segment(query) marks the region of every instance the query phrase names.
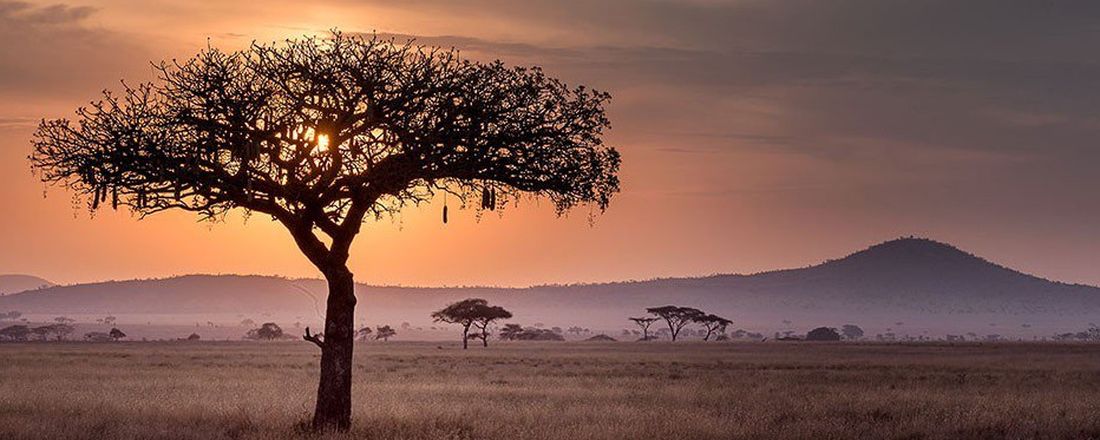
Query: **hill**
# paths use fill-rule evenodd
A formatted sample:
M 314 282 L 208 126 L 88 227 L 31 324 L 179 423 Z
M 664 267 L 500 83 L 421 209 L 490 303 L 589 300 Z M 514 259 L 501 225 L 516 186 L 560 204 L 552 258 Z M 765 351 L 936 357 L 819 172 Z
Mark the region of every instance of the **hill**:
M 513 310 L 517 322 L 588 326 L 609 329 L 629 328 L 626 317 L 643 314 L 646 306 L 677 304 L 698 307 L 731 317 L 738 325 L 767 331 L 791 327 L 857 322 L 884 331 L 972 331 L 1018 333 L 1023 325 L 1044 336 L 1058 329 L 1080 329 L 1100 314 L 1100 288 L 1053 282 L 997 265 L 947 244 L 925 239 L 905 238 L 882 243 L 841 258 L 810 267 L 744 275 L 722 275 L 597 284 L 539 286 L 527 288 L 421 288 L 358 286 L 360 321 L 431 325 L 428 314 L 449 302 L 468 297 L 482 297 Z M 237 322 L 241 317 L 320 323 L 326 291 L 323 280 L 294 280 L 275 277 L 191 275 L 159 280 L 136 280 L 53 287 L 0 298 L 0 310 L 19 310 L 26 314 L 59 315 L 153 315 L 159 320 L 186 322 Z
M 28 275 L 12 274 L 0 275 L 0 295 L 4 295 L 21 292 L 34 289 L 53 286 L 53 283 L 41 278 Z

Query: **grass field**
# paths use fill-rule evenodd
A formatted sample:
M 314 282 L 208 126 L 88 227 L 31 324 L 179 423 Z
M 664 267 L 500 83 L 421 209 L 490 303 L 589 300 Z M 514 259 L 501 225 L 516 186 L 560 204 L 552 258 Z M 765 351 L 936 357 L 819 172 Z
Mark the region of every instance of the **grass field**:
M 591 343 L 514 343 L 462 351 L 454 344 L 389 342 L 358 347 L 353 431 L 342 438 L 413 439 L 583 439 L 872 438 L 1100 438 L 1100 346 L 1037 344 L 975 345 L 892 345 L 772 343 L 743 344 Z M 0 344 L 0 439 L 317 438 L 302 429 L 310 415 L 317 372 L 317 352 L 309 343 L 180 343 L 54 344 Z

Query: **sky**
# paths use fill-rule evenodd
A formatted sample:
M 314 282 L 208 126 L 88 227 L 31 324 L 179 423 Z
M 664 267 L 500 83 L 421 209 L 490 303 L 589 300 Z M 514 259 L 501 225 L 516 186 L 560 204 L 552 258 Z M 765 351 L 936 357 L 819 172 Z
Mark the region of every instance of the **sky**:
M 955 0 L 772 0 L 418 0 L 240 1 L 113 0 L 0 3 L 0 273 L 27 273 L 61 283 L 168 276 L 191 273 L 236 273 L 318 277 L 283 229 L 266 218 L 233 216 L 218 224 L 201 223 L 190 213 L 164 213 L 140 220 L 125 212 L 101 211 L 92 216 L 64 190 L 46 188 L 29 173 L 30 136 L 38 119 L 64 117 L 120 82 L 152 79 L 150 62 L 188 57 L 208 44 L 225 49 L 327 32 L 376 32 L 429 45 L 458 48 L 468 58 L 544 67 L 549 75 L 610 92 L 608 143 L 623 153 L 622 190 L 608 211 L 591 223 L 585 207 L 559 219 L 549 203 L 528 202 L 501 215 L 452 212 L 450 224 L 440 222 L 441 202 L 405 210 L 399 218 L 365 225 L 349 264 L 360 282 L 423 286 L 492 285 L 514 286 L 753 272 L 810 265 L 900 236 L 916 235 L 947 242 L 1007 266 L 1061 281 L 1100 284 L 1100 148 L 1100 3 L 1079 1 Z

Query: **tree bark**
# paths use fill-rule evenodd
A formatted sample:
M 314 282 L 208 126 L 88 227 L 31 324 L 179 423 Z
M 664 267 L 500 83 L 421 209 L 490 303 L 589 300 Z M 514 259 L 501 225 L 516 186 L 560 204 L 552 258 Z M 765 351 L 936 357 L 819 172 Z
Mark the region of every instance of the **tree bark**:
M 463 350 L 468 349 L 468 327 L 465 327 L 463 331 Z
M 315 410 L 312 425 L 315 430 L 326 430 L 347 431 L 351 424 L 351 383 L 353 364 L 354 332 L 354 311 L 356 303 L 353 275 L 345 266 L 324 271 L 329 287 L 324 335 L 322 345 L 321 369 Z

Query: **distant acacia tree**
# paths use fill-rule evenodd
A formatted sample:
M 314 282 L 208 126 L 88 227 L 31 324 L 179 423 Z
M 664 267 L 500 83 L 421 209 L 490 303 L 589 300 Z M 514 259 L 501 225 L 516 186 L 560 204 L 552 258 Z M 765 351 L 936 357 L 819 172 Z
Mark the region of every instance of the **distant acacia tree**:
M 75 319 L 67 318 L 69 317 L 60 316 L 55 318 L 54 319 L 55 322 L 61 324 L 71 324 L 76 322 Z
M 113 328 L 109 331 L 108 335 L 109 333 L 110 338 L 116 341 L 126 338 L 127 336 L 126 334 L 117 328 Z
M 0 313 L 0 321 L 5 320 L 16 320 L 22 316 L 22 313 L 18 311 L 10 311 L 8 312 L 4 312 Z
M 523 331 L 523 327 L 518 324 L 505 324 L 503 328 L 500 330 L 499 337 L 502 340 L 512 341 L 513 340 L 517 340 L 519 336 Z M 554 333 L 560 333 L 559 331 Z
M 461 325 L 462 329 L 462 340 L 464 349 L 468 349 L 468 340 L 472 337 L 480 338 L 486 348 L 489 334 L 489 327 L 492 322 L 502 319 L 510 319 L 513 314 L 499 306 L 489 306 L 486 300 L 478 298 L 469 298 L 449 305 L 443 309 L 432 313 L 432 318 L 437 322 L 442 322 Z M 480 331 L 472 336 L 470 331 L 472 326 Z
M 682 329 L 687 325 L 699 317 L 705 315 L 702 311 L 694 308 L 669 305 L 660 307 L 646 308 L 647 312 L 656 316 L 666 321 L 671 339 L 674 343 Z
M 246 339 L 263 340 L 271 340 L 282 339 L 284 336 L 284 331 L 275 323 L 269 322 L 263 324 L 258 328 L 249 330 L 246 335 Z
M 807 341 L 838 341 L 842 338 L 836 329 L 827 327 L 818 327 L 807 333 L 806 338 Z
M 723 334 L 728 326 L 733 323 L 731 320 L 712 314 L 706 314 L 694 317 L 692 321 L 703 326 L 705 331 L 703 338 L 704 341 L 708 341 L 714 334 Z
M 374 339 L 378 340 L 380 339 L 387 342 L 390 337 L 396 336 L 396 331 L 388 325 L 384 325 L 376 328 L 376 330 Z
M 452 193 L 461 201 L 480 193 L 482 209 L 493 210 L 526 195 L 548 198 L 560 213 L 585 203 L 604 210 L 618 191 L 619 153 L 602 143 L 603 130 L 610 125 L 603 109 L 610 95 L 582 87 L 572 88 L 536 69 L 509 68 L 498 62 L 484 64 L 461 59 L 455 51 L 425 48 L 382 39 L 334 33 L 326 38 L 308 38 L 269 45 L 255 44 L 241 52 L 229 53 L 209 47 L 189 60 L 158 64 L 155 82 L 129 86 L 77 111 L 76 119 L 43 120 L 34 135 L 31 164 L 43 181 L 65 187 L 85 198 L 93 211 L 101 206 L 126 207 L 143 216 L 174 209 L 196 212 L 203 219 L 219 219 L 235 208 L 266 215 L 286 228 L 303 254 L 327 278 L 329 289 L 323 341 L 307 332 L 304 338 L 321 348 L 321 372 L 312 427 L 350 429 L 352 361 L 356 297 L 352 272 L 347 267 L 351 247 L 364 221 L 398 214 L 403 207 L 429 201 L 440 192 Z
M 507 324 L 501 332 L 500 337 L 505 340 L 534 341 L 564 341 L 565 339 L 562 335 L 549 329 L 543 329 L 532 327 L 523 328 L 516 324 Z
M 500 306 L 489 306 L 482 309 L 479 316 L 474 320 L 474 325 L 479 331 L 475 336 L 483 341 L 483 347 L 488 347 L 488 340 L 490 335 L 492 323 L 499 320 L 511 319 L 513 317 L 512 313 Z
M 373 330 L 370 326 L 365 326 L 356 331 L 356 335 L 357 339 L 364 342 L 369 340 Z
M 641 340 L 644 341 L 650 341 L 649 329 L 652 324 L 660 319 L 655 317 L 632 317 L 628 320 L 632 321 L 641 328 L 642 334 L 643 336 Z
M 864 330 L 860 327 L 856 325 L 852 324 L 846 324 L 841 327 L 840 332 L 844 337 L 845 339 L 852 340 L 858 340 L 864 337 Z

